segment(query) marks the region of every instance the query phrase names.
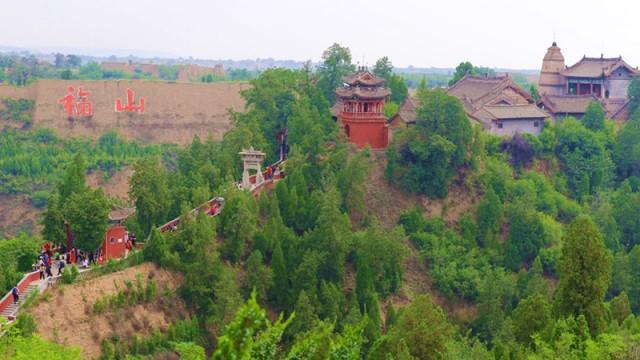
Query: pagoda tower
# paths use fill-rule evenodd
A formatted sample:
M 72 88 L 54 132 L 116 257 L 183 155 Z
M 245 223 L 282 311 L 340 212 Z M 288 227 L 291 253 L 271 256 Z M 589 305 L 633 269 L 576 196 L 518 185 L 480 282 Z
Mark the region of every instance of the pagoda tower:
M 358 71 L 343 78 L 345 85 L 336 89 L 337 101 L 340 107 L 338 118 L 339 123 L 352 143 L 361 148 L 368 144 L 373 149 L 384 149 L 388 144 L 388 129 L 387 120 L 383 112 L 385 101 L 390 95 L 390 91 L 384 87 L 384 80 L 368 71 L 365 67 L 359 67 Z
M 560 49 L 554 40 L 551 47 L 549 47 L 543 59 L 539 82 L 538 86 L 540 94 L 557 95 L 563 95 L 565 91 L 565 80 L 561 73 L 561 71 L 565 69 L 565 61 Z

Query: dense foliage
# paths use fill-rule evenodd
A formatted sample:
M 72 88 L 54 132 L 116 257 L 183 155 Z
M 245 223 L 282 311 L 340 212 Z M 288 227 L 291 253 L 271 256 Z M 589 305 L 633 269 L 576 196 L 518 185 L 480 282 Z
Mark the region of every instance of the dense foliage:
M 336 44 L 325 52 L 323 66 L 315 73 L 308 67 L 298 71 L 271 69 L 262 73 L 243 94 L 248 103 L 245 112 L 233 114 L 236 126 L 219 142 L 195 138 L 190 146 L 162 158 L 159 150 L 136 153 L 130 194 L 139 211 L 127 226 L 148 237 L 142 255 L 145 259 L 182 273 L 184 280 L 177 293 L 190 310 L 191 317 L 145 339 L 108 339 L 102 346 L 103 359 L 139 358 L 173 352 L 185 357 L 224 359 L 633 359 L 640 348 L 640 238 L 639 119 L 634 117 L 618 130 L 594 105 L 582 121 L 570 118 L 545 126 L 541 135 L 499 139 L 472 127 L 459 101 L 438 90 L 418 89 L 417 125 L 395 132 L 387 154 L 386 176 L 391 185 L 420 196 L 419 205 L 405 210 L 395 225 L 367 206 L 369 170 L 378 155 L 366 149 L 358 151 L 344 142 L 329 114 L 330 89 L 344 72 L 354 69 L 347 49 Z M 86 157 L 68 157 L 43 218 L 45 238 L 54 240 L 64 236 L 54 224 L 73 218 L 74 230 L 90 240 L 89 225 L 101 226 L 97 218 L 78 215 L 103 209 L 100 195 L 84 186 L 85 168 L 95 166 L 90 146 Z M 269 163 L 280 158 L 280 135 L 287 130 L 289 153 L 283 168 L 287 177 L 256 198 L 234 186 L 241 173 L 237 152 L 251 146 L 266 152 Z M 216 218 L 188 211 L 216 194 L 225 197 L 225 209 Z M 40 341 L 19 333 L 4 344 L 0 354 L 16 351 L 24 341 Z M 28 244 L 11 259 L 28 258 L 40 240 L 13 239 Z M 160 233 L 157 226 L 179 215 L 182 221 L 174 232 Z M 391 62 L 383 57 L 374 70 L 381 76 L 392 76 Z M 147 291 L 139 291 L 122 302 L 144 301 Z M 41 149 L 64 148 L 66 142 L 55 139 Z M 14 272 L 1 275 L 8 279 L 25 264 L 14 260 Z M 96 208 L 73 208 L 80 201 Z

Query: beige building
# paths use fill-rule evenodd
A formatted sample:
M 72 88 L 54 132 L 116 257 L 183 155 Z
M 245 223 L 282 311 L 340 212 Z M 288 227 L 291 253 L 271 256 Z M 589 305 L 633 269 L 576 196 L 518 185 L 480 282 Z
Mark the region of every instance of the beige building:
M 457 97 L 462 103 L 465 111 L 470 119 L 482 125 L 483 129 L 499 136 L 512 136 L 517 133 L 527 133 L 538 135 L 543 128 L 545 119 L 548 118 L 548 114 L 538 108 L 533 98 L 525 91 L 512 81 L 511 76 L 484 77 L 467 75 L 446 91 L 451 95 Z M 402 104 L 397 113 L 390 121 L 392 128 L 404 127 L 416 123 L 416 100 L 408 97 L 406 101 Z
M 598 57 L 584 57 L 572 66 L 566 66 L 561 50 L 555 42 L 548 49 L 543 59 L 539 83 L 539 92 L 541 96 L 538 105 L 548 111 L 555 117 L 570 115 L 579 118 L 583 115 L 590 101 L 599 101 L 605 109 L 609 118 L 619 120 L 627 120 L 627 89 L 632 79 L 640 75 L 638 69 L 631 66 L 620 57 L 606 58 L 602 55 Z

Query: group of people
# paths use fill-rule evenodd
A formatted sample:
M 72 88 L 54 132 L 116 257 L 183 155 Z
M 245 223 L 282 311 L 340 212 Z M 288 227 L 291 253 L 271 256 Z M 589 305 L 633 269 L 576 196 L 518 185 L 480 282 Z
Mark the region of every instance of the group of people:
M 96 264 L 96 257 L 94 253 L 81 251 L 73 247 L 69 252 L 66 248 L 64 244 L 53 247 L 47 242 L 44 246 L 43 250 L 40 254 L 37 261 L 33 265 L 33 270 L 39 272 L 41 280 L 47 279 L 49 285 L 52 285 L 54 276 L 52 270 L 53 266 L 57 266 L 57 271 L 56 276 L 61 276 L 66 266 L 73 263 L 81 264 L 81 268 L 88 268 L 91 263 Z M 57 265 L 53 263 L 57 261 Z

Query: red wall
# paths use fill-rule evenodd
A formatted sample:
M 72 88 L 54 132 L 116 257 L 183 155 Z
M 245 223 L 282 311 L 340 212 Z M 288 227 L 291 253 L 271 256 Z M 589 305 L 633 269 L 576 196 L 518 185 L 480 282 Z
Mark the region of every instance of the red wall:
M 388 143 L 388 129 L 385 125 L 385 121 L 375 122 L 364 122 L 343 120 L 343 125 L 346 129 L 347 125 L 349 128 L 349 137 L 351 142 L 355 144 L 359 148 L 361 148 L 368 144 L 369 144 L 372 149 L 383 149 L 387 147 Z
M 39 281 L 40 276 L 38 271 L 26 274 L 18 284 L 17 286 L 19 290 L 19 294 L 21 298 L 25 296 L 25 291 L 31 283 L 36 282 L 34 281 Z M 4 311 L 5 309 L 13 303 L 13 297 L 10 290 L 4 298 L 0 302 L 0 312 Z
M 106 232 L 102 250 L 103 261 L 107 261 L 111 258 L 120 258 L 124 256 L 126 248 L 126 229 L 124 225 L 116 225 L 110 227 Z

